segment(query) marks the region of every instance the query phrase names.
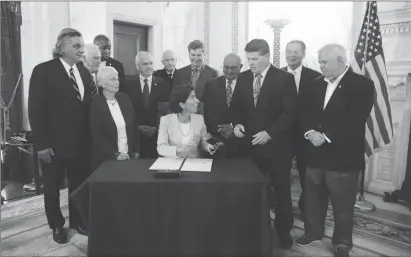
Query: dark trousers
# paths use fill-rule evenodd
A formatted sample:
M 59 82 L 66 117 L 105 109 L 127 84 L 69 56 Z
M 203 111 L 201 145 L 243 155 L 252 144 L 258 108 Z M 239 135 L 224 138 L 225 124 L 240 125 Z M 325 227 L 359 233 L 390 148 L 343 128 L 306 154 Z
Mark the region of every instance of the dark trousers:
M 147 158 L 151 159 L 156 158 L 158 157 L 157 148 L 157 133 L 156 133 L 151 137 L 148 136 L 140 132 L 140 138 L 139 136 L 140 142 L 140 158 Z
M 276 159 L 259 156 L 255 153 L 252 153 L 252 159 L 259 169 L 265 176 L 267 181 L 269 206 L 274 206 L 275 210 L 275 218 L 274 225 L 277 231 L 280 241 L 286 242 L 289 238 L 291 229 L 293 228 L 294 216 L 292 205 L 290 183 L 290 175 L 291 161 L 289 158 L 281 159 L 280 158 Z
M 60 194 L 59 190 L 64 178 L 66 172 L 68 183 L 68 190 L 70 195 L 83 181 L 85 181 L 90 173 L 89 164 L 88 160 L 87 160 L 84 155 L 73 158 L 61 158 L 53 155 L 51 163 L 48 164 L 41 161 L 44 179 L 44 198 L 45 210 L 49 226 L 52 229 L 62 227 L 66 224 L 60 208 Z M 69 226 L 72 228 L 76 228 L 79 224 L 82 225 L 82 220 L 77 209 L 72 204 L 69 197 Z
M 334 221 L 335 225 L 332 240 L 333 245 L 344 244 L 351 248 L 353 244 L 352 241 L 353 219 L 354 207 L 356 199 L 358 180 L 360 170 L 342 171 L 335 171 L 313 168 L 308 166 L 306 170 L 305 210 L 306 214 L 306 221 L 309 226 L 306 230 L 306 234 L 309 238 L 318 239 L 323 237 L 325 228 L 325 222 L 328 206 L 329 197 L 333 208 Z
M 301 216 L 305 227 L 305 175 L 306 177 L 305 172 L 306 168 L 304 162 L 303 164 L 302 158 L 300 158 L 297 154 L 296 158 L 297 168 L 299 173 L 299 177 L 301 189 L 301 193 L 299 199 L 298 205 L 301 212 Z

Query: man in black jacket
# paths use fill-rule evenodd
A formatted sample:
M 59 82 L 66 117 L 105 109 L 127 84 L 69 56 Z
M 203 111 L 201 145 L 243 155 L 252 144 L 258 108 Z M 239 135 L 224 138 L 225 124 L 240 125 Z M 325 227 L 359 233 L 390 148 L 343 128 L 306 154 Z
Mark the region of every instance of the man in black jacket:
M 242 68 L 241 59 L 236 53 L 231 53 L 225 56 L 223 66 L 223 71 L 224 75 L 216 78 L 207 82 L 204 95 L 204 118 L 209 132 L 215 137 L 225 144 L 216 152 L 216 157 L 242 157 L 246 152 L 245 150 L 246 146 L 243 139 L 235 137 L 232 124 L 232 103 L 236 93 L 236 86 L 238 82 L 238 77 Z
M 177 58 L 175 52 L 171 50 L 167 50 L 163 52 L 162 59 L 162 63 L 164 67 L 165 68 L 154 71 L 153 75 L 165 81 L 169 84 L 172 89 L 173 85 L 174 76 L 177 71 L 176 66 L 177 62 Z
M 306 173 L 306 221 L 305 234 L 297 240 L 297 245 L 306 246 L 313 242 L 322 239 L 329 198 L 333 207 L 334 220 L 335 224 L 332 242 L 336 247 L 336 256 L 343 257 L 349 256 L 349 250 L 352 246 L 353 214 L 357 190 L 358 178 L 360 171 L 365 168 L 365 124 L 373 106 L 374 96 L 374 88 L 373 81 L 361 75 L 355 73 L 346 65 L 347 59 L 345 50 L 340 44 L 329 44 L 320 49 L 318 58 L 323 75 L 315 80 L 309 94 L 304 100 L 304 107 L 301 119 L 302 130 L 306 139 L 305 149 Z
M 238 83 L 236 87 L 236 94 L 232 104 L 234 133 L 236 137 L 243 138 L 250 148 L 251 158 L 265 176 L 270 185 L 274 188 L 275 198 L 269 193 L 269 204 L 273 204 L 274 198 L 276 202 L 275 209 L 276 215 L 274 224 L 278 234 L 281 248 L 290 249 L 293 243 L 290 233 L 293 226 L 293 214 L 290 184 L 290 173 L 293 147 L 291 130 L 296 118 L 296 111 L 297 93 L 294 78 L 290 73 L 272 66 L 269 61 L 270 55 L 268 43 L 262 39 L 253 39 L 245 46 L 246 55 L 250 69 L 241 73 L 238 78 Z
M 111 66 L 115 68 L 117 70 L 119 78 L 119 90 L 120 92 L 124 92 L 125 75 L 123 65 L 118 61 L 111 57 L 110 58 L 111 50 L 111 42 L 107 36 L 100 34 L 101 35 L 97 35 L 94 39 L 94 44 L 98 46 L 100 48 L 101 54 L 101 65 L 104 66 Z
M 66 243 L 67 237 L 63 229 L 65 221 L 60 208 L 59 189 L 66 171 L 68 182 L 68 189 L 70 194 L 89 176 L 90 168 L 88 154 L 90 134 L 87 124 L 88 110 L 91 99 L 90 74 L 81 62 L 84 51 L 84 44 L 81 33 L 71 28 L 66 28 L 60 32 L 53 54 L 54 59 L 40 64 L 34 68 L 30 81 L 28 104 L 28 115 L 33 134 L 35 145 L 43 172 L 44 178 L 44 198 L 45 210 L 49 226 L 53 231 L 53 239 L 59 243 Z M 80 234 L 86 234 L 85 227 L 77 210 L 73 206 L 69 198 L 69 226 L 76 229 Z
M 302 104 L 304 95 L 306 95 L 308 90 L 310 90 L 311 84 L 316 77 L 322 76 L 319 72 L 306 67 L 302 65 L 302 61 L 306 53 L 306 46 L 304 42 L 299 40 L 291 40 L 286 47 L 286 55 L 287 67 L 283 67 L 282 69 L 293 74 L 297 88 L 298 97 L 297 106 L 297 115 L 300 115 L 304 107 Z M 296 120 L 293 128 L 294 150 L 294 156 L 296 157 L 297 167 L 299 174 L 301 188 L 301 192 L 299 200 L 299 206 L 301 213 L 302 219 L 304 222 L 305 208 L 304 210 L 305 182 L 305 166 L 303 158 L 303 147 L 305 140 L 302 132 L 298 130 L 298 120 Z

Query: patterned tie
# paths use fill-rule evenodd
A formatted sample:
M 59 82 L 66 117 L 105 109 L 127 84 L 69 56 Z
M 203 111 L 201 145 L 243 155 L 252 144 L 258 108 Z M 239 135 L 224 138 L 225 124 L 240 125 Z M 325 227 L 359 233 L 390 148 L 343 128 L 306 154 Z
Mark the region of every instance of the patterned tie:
M 69 73 L 70 71 L 70 78 L 73 83 L 73 86 L 76 91 L 77 95 L 77 98 L 81 101 L 82 101 L 81 96 L 77 82 L 73 72 L 73 68 L 70 68 Z
M 261 81 L 262 75 L 259 73 L 255 75 L 255 81 L 253 89 L 254 101 L 255 106 L 256 106 L 259 95 L 262 85 L 261 86 Z
M 197 84 L 197 83 L 199 76 L 200 73 L 198 68 L 194 68 L 192 74 L 191 83 L 192 81 L 192 86 L 194 89 L 195 91 Z
M 172 73 L 167 73 L 170 80 L 172 80 Z
M 232 98 L 233 91 L 232 89 L 232 85 L 233 81 L 231 80 L 230 79 L 227 83 L 226 95 L 226 99 L 228 107 L 230 107 L 231 102 Z
M 89 84 L 91 91 L 91 100 L 93 100 L 99 93 L 98 94 L 98 89 L 96 84 L 94 80 L 94 78 L 90 73 L 90 86 Z
M 148 83 L 148 79 L 144 79 L 144 83 L 143 96 L 145 104 L 145 107 L 147 107 L 149 103 L 150 94 L 149 91 L 149 87 L 147 81 Z

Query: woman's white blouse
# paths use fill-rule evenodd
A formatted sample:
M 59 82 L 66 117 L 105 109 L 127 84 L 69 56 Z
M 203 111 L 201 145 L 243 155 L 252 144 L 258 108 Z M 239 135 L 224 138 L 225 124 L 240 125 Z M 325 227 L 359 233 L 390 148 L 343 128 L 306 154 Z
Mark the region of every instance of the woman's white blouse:
M 110 110 L 110 112 L 113 118 L 117 128 L 118 142 L 118 152 L 123 153 L 128 153 L 127 135 L 126 130 L 126 124 L 119 105 L 117 101 L 111 101 L 107 100 L 108 106 Z

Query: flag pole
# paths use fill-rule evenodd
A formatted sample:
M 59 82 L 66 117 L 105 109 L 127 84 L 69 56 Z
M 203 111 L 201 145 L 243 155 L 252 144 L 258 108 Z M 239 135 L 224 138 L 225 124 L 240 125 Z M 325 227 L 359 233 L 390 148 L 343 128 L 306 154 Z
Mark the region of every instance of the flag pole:
M 356 203 L 355 204 L 355 209 L 366 212 L 371 212 L 375 211 L 376 207 L 375 206 L 372 202 L 365 200 L 364 192 L 365 176 L 365 169 L 364 169 L 359 172 L 361 172 L 360 189 L 360 194 Z M 371 8 L 371 6 L 372 2 L 368 1 L 367 4 L 368 14 L 367 29 L 365 43 L 363 66 L 363 68 L 365 73 L 365 67 L 368 51 L 367 53 L 368 47 L 368 38 L 369 32 L 368 34 L 370 24 Z

